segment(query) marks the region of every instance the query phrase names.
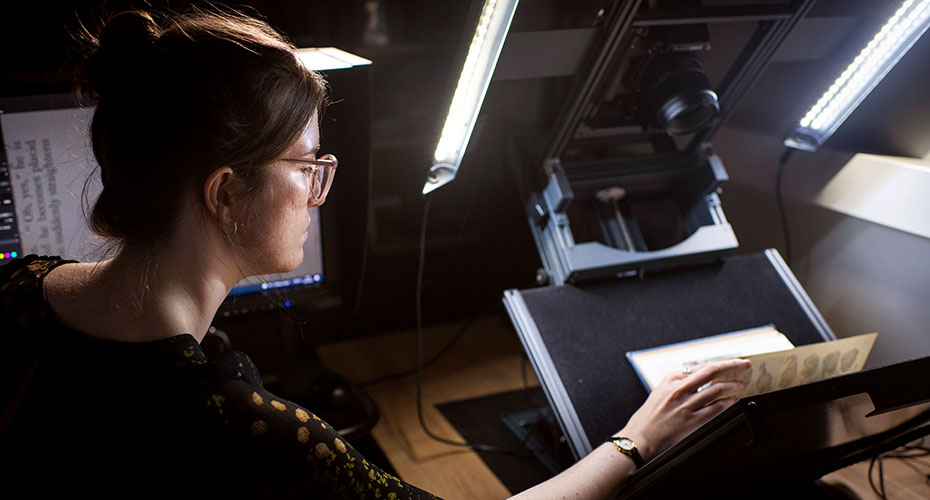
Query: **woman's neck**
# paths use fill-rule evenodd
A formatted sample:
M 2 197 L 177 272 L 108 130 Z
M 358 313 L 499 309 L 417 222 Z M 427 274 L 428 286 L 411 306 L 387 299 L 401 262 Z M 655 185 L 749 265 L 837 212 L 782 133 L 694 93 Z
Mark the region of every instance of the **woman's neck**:
M 199 257 L 197 248 L 190 248 L 186 251 L 163 251 L 156 254 L 141 256 L 124 252 L 108 262 L 101 270 L 98 283 L 100 290 L 106 290 L 106 308 L 133 328 L 123 328 L 129 335 L 143 337 L 138 340 L 155 340 L 189 332 L 199 341 L 203 338 L 212 321 L 216 311 L 236 281 L 229 274 L 218 270 L 217 265 Z
M 177 244 L 160 246 L 158 251 L 140 251 L 124 250 L 111 260 L 94 263 L 67 265 L 54 269 L 45 280 L 45 292 L 52 309 L 62 322 L 88 335 L 111 340 L 135 342 L 159 340 L 188 332 L 201 342 L 218 308 L 231 289 L 241 278 L 224 251 L 209 242 L 179 238 Z

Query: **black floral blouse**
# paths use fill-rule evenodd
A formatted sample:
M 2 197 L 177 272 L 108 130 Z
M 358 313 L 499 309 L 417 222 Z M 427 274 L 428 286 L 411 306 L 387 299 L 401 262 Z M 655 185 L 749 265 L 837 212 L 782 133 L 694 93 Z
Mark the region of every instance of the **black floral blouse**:
M 0 486 L 3 498 L 99 498 L 180 497 L 285 498 L 289 497 L 399 499 L 435 497 L 373 466 L 327 424 L 312 413 L 263 389 L 258 371 L 246 355 L 234 352 L 209 361 L 192 335 L 184 334 L 153 342 L 116 342 L 92 338 L 65 326 L 53 316 L 43 295 L 43 276 L 67 260 L 30 256 L 0 266 L 0 392 L 4 408 L 0 426 Z

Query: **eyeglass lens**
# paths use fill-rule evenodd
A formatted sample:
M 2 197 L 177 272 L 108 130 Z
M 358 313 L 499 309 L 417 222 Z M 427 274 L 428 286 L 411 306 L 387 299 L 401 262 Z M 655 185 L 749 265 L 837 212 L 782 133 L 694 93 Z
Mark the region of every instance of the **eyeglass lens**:
M 335 156 L 328 154 L 321 157 L 320 159 L 329 161 L 332 163 L 318 165 L 318 168 L 314 169 L 312 179 L 311 194 L 315 200 L 319 200 L 326 196 L 332 181 L 337 164 Z

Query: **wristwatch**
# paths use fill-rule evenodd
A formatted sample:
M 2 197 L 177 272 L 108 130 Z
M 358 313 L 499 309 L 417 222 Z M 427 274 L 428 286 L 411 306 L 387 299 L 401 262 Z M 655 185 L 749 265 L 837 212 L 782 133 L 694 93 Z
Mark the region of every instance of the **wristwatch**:
M 644 466 L 644 461 L 635 443 L 629 437 L 612 437 L 607 441 L 614 443 L 618 450 L 622 453 L 629 456 L 633 461 L 637 468 Z

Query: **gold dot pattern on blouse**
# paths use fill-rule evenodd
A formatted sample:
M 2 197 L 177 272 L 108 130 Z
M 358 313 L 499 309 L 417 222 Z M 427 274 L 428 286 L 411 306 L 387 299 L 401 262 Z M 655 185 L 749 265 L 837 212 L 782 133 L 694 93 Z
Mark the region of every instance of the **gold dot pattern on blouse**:
M 302 426 L 297 428 L 297 440 L 303 444 L 307 444 L 310 440 L 310 435 L 309 430 L 305 427 Z
M 256 436 L 261 436 L 265 434 L 269 429 L 268 424 L 263 420 L 257 420 L 251 425 L 251 429 L 252 433 Z
M 215 363 L 210 365 L 210 371 L 196 372 L 210 378 L 204 380 L 197 393 L 197 410 L 208 412 L 209 421 L 225 427 L 229 432 L 221 435 L 235 439 L 235 446 L 254 447 L 256 459 L 262 453 L 285 449 L 287 453 L 276 453 L 269 460 L 289 460 L 292 453 L 299 453 L 309 460 L 304 474 L 294 474 L 296 486 L 313 485 L 313 491 L 326 492 L 323 496 L 332 498 L 363 497 L 385 499 L 428 497 L 414 488 L 399 482 L 370 464 L 327 424 L 311 412 L 261 389 L 253 380 L 260 380 L 258 373 L 244 357 L 233 357 L 234 363 Z M 45 312 L 54 320 L 54 314 L 39 307 L 19 307 L 19 300 L 9 300 L 6 292 L 0 295 L 0 311 L 7 315 L 2 319 L 14 327 L 20 314 L 31 324 Z M 170 342 L 171 351 L 176 357 L 173 361 L 180 366 L 190 366 L 205 359 L 201 351 L 189 342 Z M 291 483 L 285 482 L 282 491 L 292 491 Z M 298 463 L 292 468 L 282 468 L 281 471 L 294 471 Z M 6 283 L 0 282 L 0 290 Z M 266 491 L 278 491 L 274 488 Z
M 213 394 L 211 397 L 212 405 L 217 408 L 218 412 L 220 415 L 224 414 L 223 405 L 225 402 L 225 397 L 220 394 Z M 208 404 L 211 404 L 211 401 L 208 401 Z

